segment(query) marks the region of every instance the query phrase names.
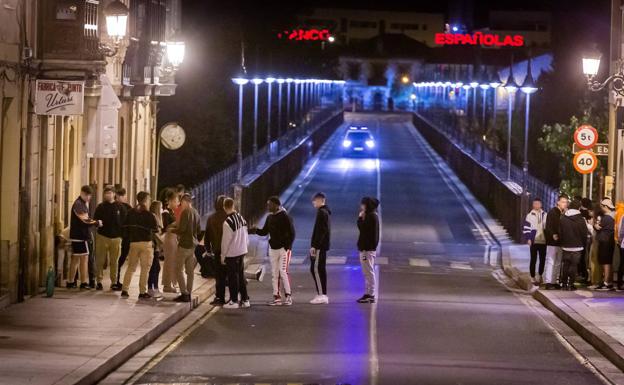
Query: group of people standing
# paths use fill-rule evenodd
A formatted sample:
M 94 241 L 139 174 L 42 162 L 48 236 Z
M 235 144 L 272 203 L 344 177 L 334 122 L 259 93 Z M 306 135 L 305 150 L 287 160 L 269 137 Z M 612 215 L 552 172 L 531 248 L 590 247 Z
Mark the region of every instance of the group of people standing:
M 235 200 L 222 194 L 215 201 L 215 210 L 208 218 L 204 233 L 201 229 L 199 214 L 192 204 L 193 197 L 181 185 L 164 191 L 161 200 L 153 200 L 148 192 L 142 191 L 137 194 L 134 207 L 127 202 L 126 190 L 105 186 L 102 201 L 91 216 L 89 206 L 93 193 L 91 186 L 83 186 L 80 195 L 72 206 L 69 233 L 72 251 L 67 288 L 78 288 L 76 280 L 80 280 L 80 288 L 103 290 L 104 269 L 108 266 L 112 291 L 121 291 L 121 298 L 127 298 L 134 273 L 139 268 L 139 300 L 162 296 L 160 285 L 166 293 L 180 293 L 175 302 L 190 302 L 195 271 L 199 256 L 195 253 L 203 238 L 205 254 L 213 257 L 216 293 L 212 304 L 229 308 L 249 308 L 250 304 L 245 273 L 245 257 L 248 253 L 249 235 L 268 236 L 273 295 L 268 306 L 293 305 L 289 268 L 295 236 L 294 223 L 276 195 L 267 199 L 268 215 L 262 228 L 250 227 L 245 219 L 235 208 Z M 312 204 L 317 211 L 309 249 L 310 268 L 317 294 L 309 303 L 316 304 L 328 304 L 326 263 L 331 237 L 330 211 L 325 193 L 319 192 L 312 197 Z M 361 303 L 375 303 L 376 284 L 374 266 L 379 237 L 378 199 L 370 197 L 363 197 L 357 223 L 360 235 L 357 243 L 361 265 L 366 284 L 366 293 L 357 301 Z M 90 255 L 95 255 L 95 280 L 90 282 L 88 268 Z M 128 264 L 121 282 L 121 266 Z M 225 298 L 226 284 L 229 290 L 229 300 Z M 90 234 L 95 227 L 95 242 Z M 162 278 L 159 284 L 162 263 Z M 94 254 L 90 249 L 94 243 Z
M 139 282 L 139 299 L 148 299 L 163 296 L 159 289 L 160 264 L 163 260 L 164 270 L 162 276 L 163 291 L 176 293 L 175 284 L 179 289 L 179 295 L 174 301 L 181 302 L 190 302 L 196 261 L 194 252 L 201 231 L 199 213 L 193 208 L 191 195 L 185 192 L 183 186 L 164 190 L 164 208 L 162 201 L 153 200 L 148 192 L 142 191 L 136 195 L 136 203 L 134 207 L 127 203 L 125 188 L 115 189 L 111 186 L 105 186 L 103 200 L 96 208 L 92 217 L 88 206 L 94 193 L 90 186 L 82 186 L 80 195 L 72 205 L 69 238 L 71 243 L 72 255 L 67 284 L 67 288 L 77 288 L 76 277 L 81 281 L 80 288 L 103 290 L 104 268 L 108 265 L 112 291 L 121 291 L 121 298 L 128 298 L 130 284 L 138 265 L 140 269 Z M 88 263 L 90 252 L 92 226 L 96 228 L 94 247 L 96 275 L 94 284 L 89 284 Z M 121 281 L 121 267 L 127 263 L 127 267 Z
M 595 204 L 587 198 L 575 197 L 571 200 L 566 194 L 558 196 L 557 205 L 546 213 L 543 209 L 541 199 L 533 199 L 532 210 L 527 214 L 523 230 L 526 241 L 530 247 L 530 274 L 535 285 L 542 285 L 547 290 L 559 289 L 572 291 L 576 289 L 575 283 L 578 281 L 593 290 L 607 291 L 624 290 L 624 264 L 621 259 L 624 254 L 624 230 L 622 221 L 624 217 L 624 204 L 618 204 L 617 211 L 611 199 L 607 197 Z M 620 260 L 617 277 L 617 287 L 613 281 L 613 264 L 616 253 L 620 256 Z

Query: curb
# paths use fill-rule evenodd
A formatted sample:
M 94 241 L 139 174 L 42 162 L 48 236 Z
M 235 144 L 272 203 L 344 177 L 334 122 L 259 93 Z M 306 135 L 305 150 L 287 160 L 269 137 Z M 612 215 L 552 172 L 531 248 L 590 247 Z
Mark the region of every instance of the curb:
M 532 282 L 529 273 L 521 271 L 512 265 L 509 255 L 509 247 L 504 247 L 503 252 L 503 269 L 506 275 L 510 277 L 514 282 L 524 290 L 531 293 L 532 297 L 553 313 L 568 326 L 620 370 L 624 371 L 624 346 L 612 337 L 600 329 L 562 301 L 547 292 L 538 289 Z
M 68 374 L 55 384 L 75 384 L 84 385 L 96 383 L 105 377 L 128 360 L 137 353 L 157 339 L 161 335 L 191 312 L 196 307 L 214 294 L 215 289 L 214 280 L 208 280 L 193 292 L 192 302 L 187 306 L 182 306 L 176 311 L 163 320 L 158 322 L 154 321 L 154 325 L 150 325 L 152 328 L 142 335 L 130 334 L 125 337 L 90 359 L 89 361 L 79 368 Z

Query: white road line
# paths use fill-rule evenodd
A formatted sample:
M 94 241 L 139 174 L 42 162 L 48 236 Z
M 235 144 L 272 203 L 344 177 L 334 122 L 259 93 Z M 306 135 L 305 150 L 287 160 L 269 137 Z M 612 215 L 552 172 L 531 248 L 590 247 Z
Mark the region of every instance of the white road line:
M 327 257 L 326 262 L 328 264 L 345 264 L 347 260 L 347 257 L 343 256 L 335 257 L 337 256 L 329 256 L 331 257 Z
M 450 268 L 454 269 L 467 270 L 473 270 L 472 266 L 467 262 L 456 261 L 452 261 L 450 264 Z
M 421 267 L 431 267 L 430 261 L 428 259 L 418 258 L 410 258 L 409 260 L 409 264 L 410 266 Z

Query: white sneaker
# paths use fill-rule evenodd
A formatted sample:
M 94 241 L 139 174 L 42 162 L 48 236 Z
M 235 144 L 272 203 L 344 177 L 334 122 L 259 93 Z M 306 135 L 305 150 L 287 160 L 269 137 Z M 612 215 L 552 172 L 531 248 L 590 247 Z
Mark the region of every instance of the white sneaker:
M 329 300 L 327 296 L 325 295 L 317 295 L 317 296 L 309 302 L 312 304 L 328 304 L 329 302 Z
M 240 305 L 241 308 L 250 308 L 251 306 L 250 301 L 248 300 L 244 300 L 246 301 L 242 301 Z
M 162 291 L 161 293 L 159 289 L 153 289 L 152 292 L 152 297 L 157 298 L 162 298 L 163 296 Z
M 147 293 L 152 297 L 155 297 L 155 293 L 154 295 L 155 290 L 153 289 L 148 289 Z
M 237 309 L 241 306 L 236 302 L 231 301 L 224 305 L 223 304 L 223 308 L 228 309 Z
M 284 306 L 291 306 L 293 303 L 292 297 L 290 294 L 288 297 L 287 295 L 283 303 Z
M 280 306 L 283 304 L 281 298 L 276 296 L 274 296 L 273 300 L 269 301 L 267 304 L 267 305 L 272 306 Z

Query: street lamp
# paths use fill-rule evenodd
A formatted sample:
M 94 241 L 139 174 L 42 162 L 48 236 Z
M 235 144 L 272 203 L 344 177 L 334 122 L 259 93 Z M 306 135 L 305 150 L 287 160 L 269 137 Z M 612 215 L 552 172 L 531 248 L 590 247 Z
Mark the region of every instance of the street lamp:
M 523 179 L 522 184 L 523 194 L 525 195 L 524 199 L 526 199 L 528 184 L 528 139 L 529 129 L 530 107 L 530 101 L 531 95 L 537 91 L 538 89 L 533 79 L 531 67 L 531 58 L 529 58 L 527 62 L 527 73 L 523 83 L 520 89 L 526 96 L 525 119 L 524 139 L 523 156 Z
M 126 36 L 127 25 L 127 21 L 129 14 L 129 9 L 125 4 L 118 0 L 114 0 L 105 7 L 103 12 L 106 20 L 107 34 L 113 41 L 113 47 L 108 46 L 107 44 L 101 43 L 99 44 L 100 52 L 106 56 L 111 57 L 117 54 L 121 40 Z
M 487 92 L 490 87 L 490 85 L 486 83 L 483 83 L 478 86 L 482 89 L 483 102 L 482 100 L 482 125 L 484 130 L 485 130 L 486 124 L 486 114 L 487 96 Z
M 509 75 L 504 87 L 507 92 L 508 96 L 508 109 L 507 142 L 507 152 L 506 156 L 507 164 L 507 180 L 511 180 L 511 147 L 512 121 L 513 99 L 518 89 L 517 84 L 513 75 L 513 65 L 514 64 L 510 63 L 509 71 Z
M 258 86 L 264 82 L 263 79 L 254 78 L 250 81 L 254 84 L 254 115 L 253 138 L 253 142 L 252 163 L 252 167 L 255 169 L 257 165 L 257 153 L 258 147 L 257 143 L 258 125 Z
M 591 86 L 593 78 L 598 74 L 601 58 L 601 53 L 597 51 L 593 50 L 583 55 L 582 62 L 583 72 L 585 76 L 587 76 Z
M 168 62 L 171 64 L 173 70 L 176 70 L 184 60 L 185 52 L 185 43 L 181 37 L 180 33 L 176 32 L 169 38 L 166 44 L 166 50 Z
M 270 145 L 271 141 L 271 109 L 272 105 L 271 101 L 272 97 L 272 83 L 276 81 L 276 79 L 272 77 L 267 77 L 264 81 L 268 84 L 267 90 L 267 94 L 268 98 L 267 105 L 267 136 L 266 140 L 267 156 L 269 160 L 271 157 Z
M 282 120 L 283 116 L 282 115 L 282 86 L 283 84 L 286 80 L 282 78 L 278 78 L 280 79 L 277 79 L 278 87 L 278 113 L 277 142 L 277 148 L 276 150 L 278 155 L 278 157 L 281 151 L 281 145 L 280 147 L 281 142 Z
M 242 146 L 243 124 L 243 88 L 249 81 L 248 79 L 239 77 L 231 79 L 235 84 L 239 86 L 238 118 L 238 138 L 237 161 L 238 165 L 237 174 L 237 183 L 241 184 L 242 180 Z
M 404 84 L 410 83 L 409 82 L 409 77 L 407 75 L 403 75 L 401 78 L 401 82 Z

